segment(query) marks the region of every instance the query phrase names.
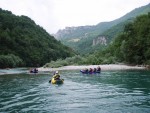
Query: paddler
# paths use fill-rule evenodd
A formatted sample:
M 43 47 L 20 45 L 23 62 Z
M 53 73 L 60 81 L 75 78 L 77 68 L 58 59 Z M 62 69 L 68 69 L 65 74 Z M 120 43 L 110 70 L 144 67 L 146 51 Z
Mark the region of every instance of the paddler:
M 57 70 L 54 74 L 53 78 L 56 80 L 60 79 L 60 75 L 58 71 Z

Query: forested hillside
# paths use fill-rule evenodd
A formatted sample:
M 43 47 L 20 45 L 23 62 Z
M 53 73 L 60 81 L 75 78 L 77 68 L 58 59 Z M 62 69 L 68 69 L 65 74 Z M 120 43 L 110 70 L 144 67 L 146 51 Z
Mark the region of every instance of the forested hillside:
M 69 48 L 61 44 L 61 42 L 56 40 L 53 36 L 49 35 L 43 28 L 38 25 L 36 25 L 34 21 L 29 18 L 25 16 L 16 16 L 9 11 L 7 11 L 0 9 L 0 68 L 12 67 L 21 66 L 41 66 L 46 63 L 52 61 L 50 60 L 55 60 L 59 58 L 65 58 L 74 55 L 74 52 Z
M 70 47 L 71 47 L 77 51 L 82 54 L 84 54 L 92 52 L 96 50 L 102 49 L 107 46 L 106 45 L 102 45 L 100 42 L 99 45 L 97 45 L 93 46 L 93 40 L 94 40 L 100 36 L 102 35 L 106 37 L 107 43 L 108 46 L 109 44 L 113 38 L 123 31 L 125 24 L 126 24 L 133 21 L 136 17 L 137 16 L 144 14 L 148 14 L 146 13 L 150 12 L 150 4 L 148 4 L 148 5 L 137 8 L 130 12 L 125 15 L 124 16 L 112 21 L 108 22 L 102 22 L 96 25 L 91 26 L 73 27 L 69 27 L 65 29 L 61 30 L 58 31 L 56 35 L 58 39 L 60 39 L 63 43 L 64 44 Z
M 136 18 L 134 22 L 128 23 L 125 27 L 122 33 L 113 40 L 113 44 L 112 42 L 104 51 L 100 51 L 94 54 L 87 57 L 87 61 L 90 63 L 94 64 L 107 63 L 111 63 L 122 62 L 130 64 L 145 64 L 150 65 L 150 13 L 146 14 L 148 15 L 143 15 Z
M 136 20 L 132 23 L 127 24 L 125 27 L 124 32 L 115 39 L 114 42 L 109 48 L 111 52 L 117 59 L 117 60 L 126 62 L 132 64 L 149 64 L 150 66 L 150 11 L 147 15 L 143 15 L 136 18 Z
M 53 62 L 53 61 L 45 65 L 47 67 L 57 66 L 56 67 L 67 65 L 72 65 L 79 64 L 77 65 L 84 64 L 91 64 L 95 65 L 104 64 L 108 64 L 123 63 L 131 65 L 150 65 L 150 11 L 147 15 L 143 15 L 139 16 L 133 21 L 126 24 L 123 31 L 117 36 L 113 39 L 111 44 L 103 50 L 100 50 L 95 52 L 91 54 L 87 54 L 83 56 L 78 56 L 80 55 L 70 58 L 68 58 L 64 60 L 58 60 L 55 62 Z

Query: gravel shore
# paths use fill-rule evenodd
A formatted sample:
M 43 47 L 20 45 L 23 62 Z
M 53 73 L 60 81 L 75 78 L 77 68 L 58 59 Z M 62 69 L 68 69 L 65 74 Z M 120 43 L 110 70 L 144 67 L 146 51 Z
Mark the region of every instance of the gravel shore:
M 88 65 L 74 66 L 67 66 L 56 68 L 45 68 L 41 67 L 37 69 L 40 71 L 49 71 L 64 70 L 81 70 L 86 68 L 90 69 L 88 68 L 97 68 L 99 66 L 101 67 L 101 70 L 137 70 L 135 69 L 140 70 L 146 69 L 146 67 L 140 66 L 132 66 L 117 64 L 108 64 L 110 65 Z

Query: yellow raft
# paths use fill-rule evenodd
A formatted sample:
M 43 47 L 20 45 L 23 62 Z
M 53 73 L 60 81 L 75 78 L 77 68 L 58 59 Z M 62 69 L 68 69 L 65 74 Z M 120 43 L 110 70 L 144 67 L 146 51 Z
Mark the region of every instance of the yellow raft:
M 65 79 L 57 79 L 53 78 L 48 82 L 51 82 L 53 84 L 63 84 L 64 80 Z

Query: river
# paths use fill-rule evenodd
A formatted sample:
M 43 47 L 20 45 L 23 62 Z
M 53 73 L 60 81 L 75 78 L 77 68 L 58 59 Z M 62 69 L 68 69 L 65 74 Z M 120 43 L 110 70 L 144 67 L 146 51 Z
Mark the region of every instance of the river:
M 60 71 L 61 76 L 64 80 L 64 84 L 60 85 L 53 85 L 47 82 L 52 77 L 52 73 L 43 73 L 35 75 L 32 75 L 25 73 L 18 74 L 20 73 L 0 75 L 0 113 L 111 113 L 150 113 L 150 71 L 142 70 L 137 71 L 131 70 L 125 71 L 105 71 L 100 74 L 85 75 L 80 73 L 79 71 Z

